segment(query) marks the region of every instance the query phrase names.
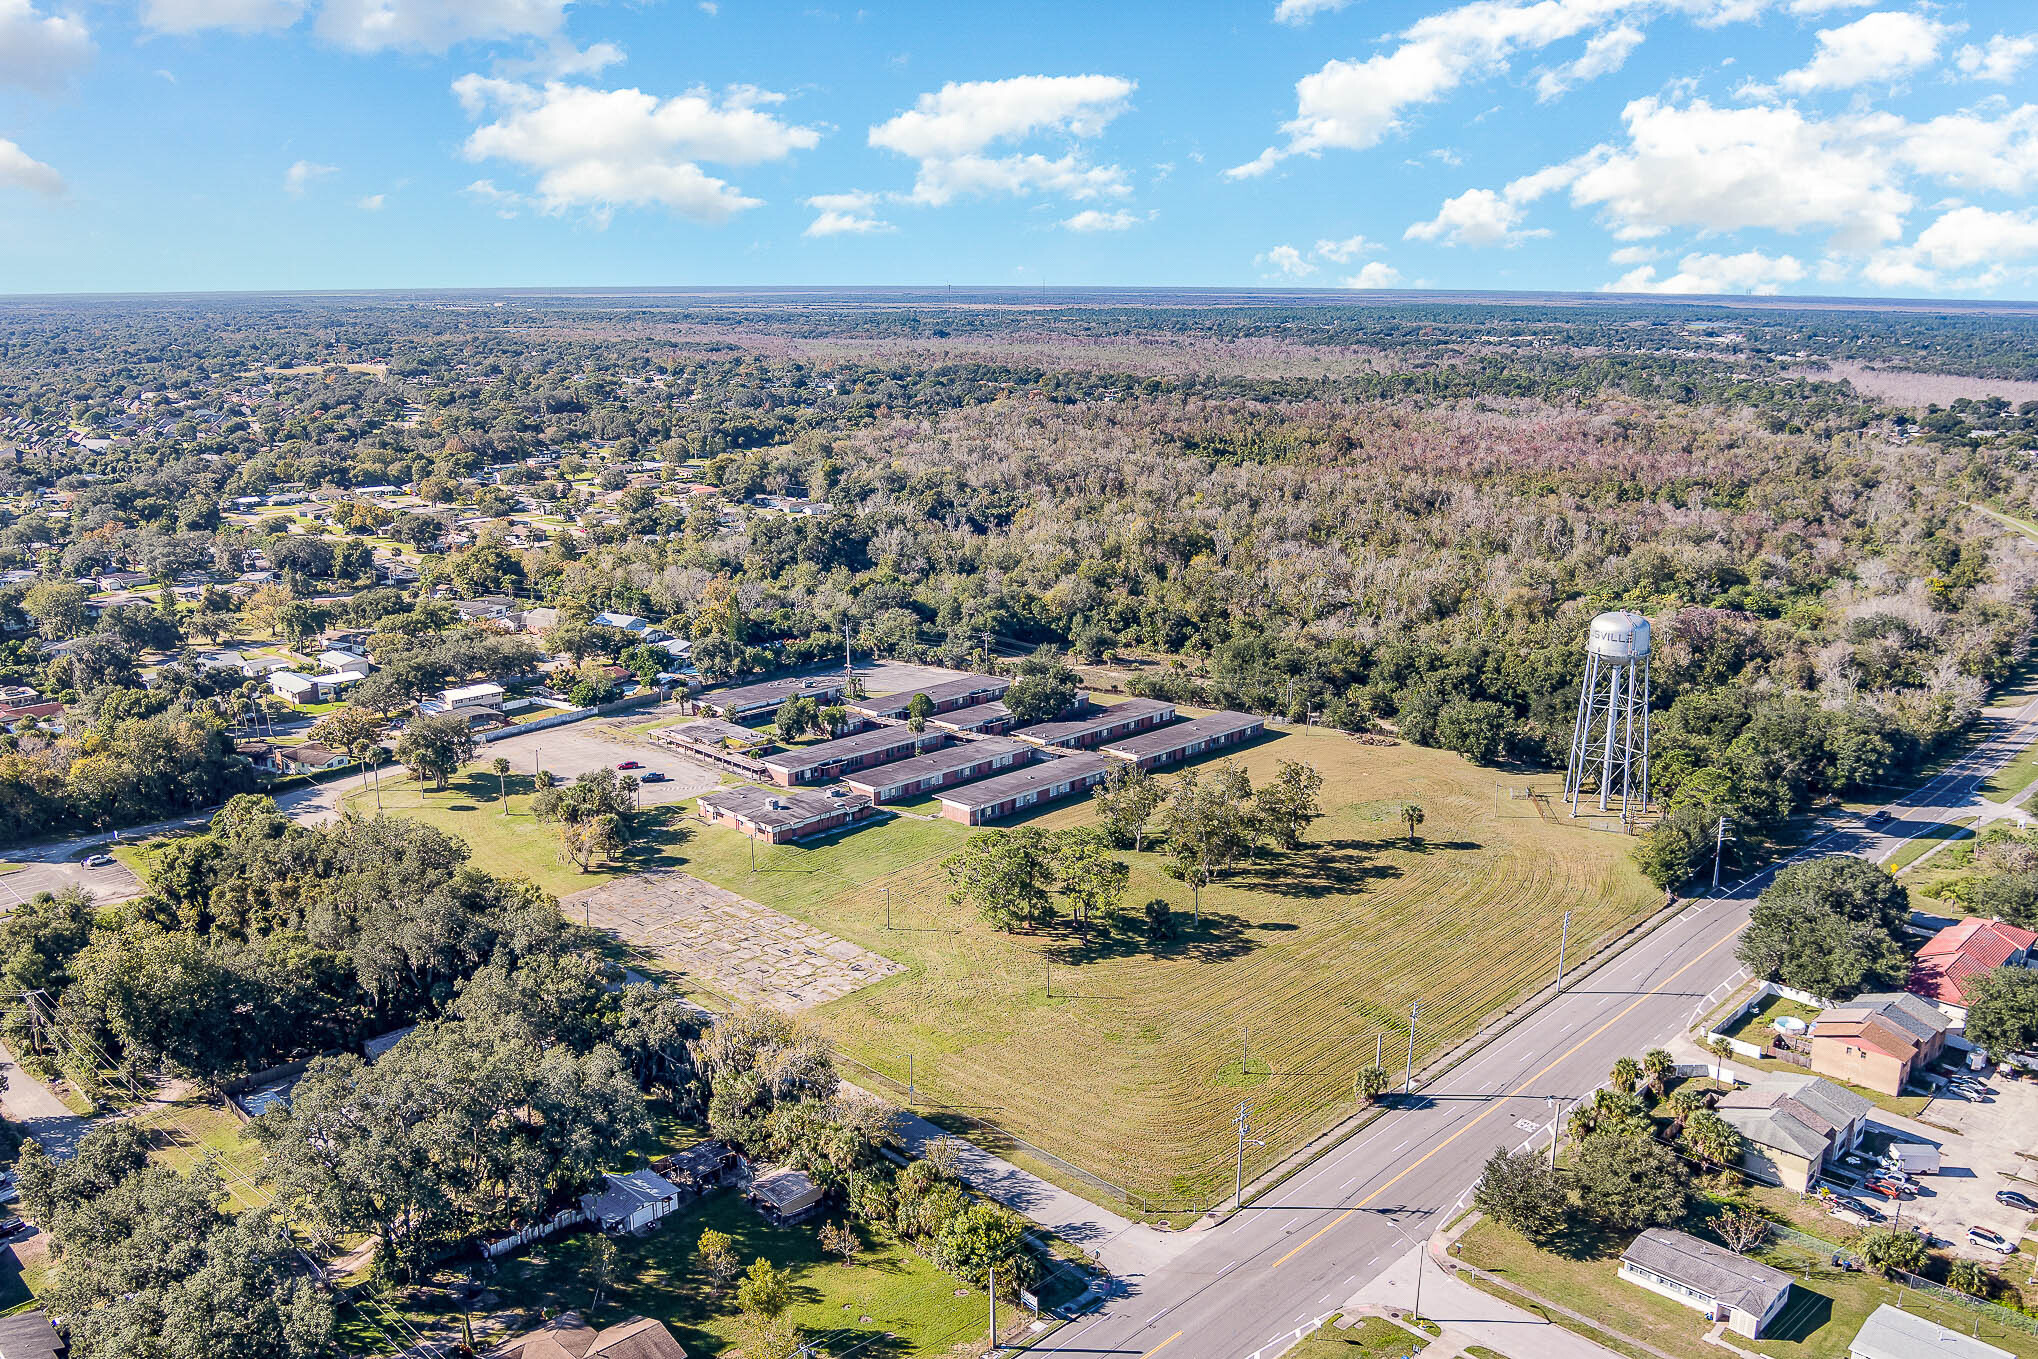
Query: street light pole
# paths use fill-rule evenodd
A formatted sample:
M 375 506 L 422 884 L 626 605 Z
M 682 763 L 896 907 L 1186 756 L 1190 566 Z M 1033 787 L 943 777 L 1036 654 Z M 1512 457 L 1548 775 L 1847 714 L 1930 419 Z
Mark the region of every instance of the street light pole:
M 1723 815 L 1718 819 L 1716 834 L 1716 854 L 1712 885 L 1713 890 L 1717 891 L 1719 887 L 1723 857 L 1724 838 L 1729 825 L 1728 818 Z
M 1566 909 L 1563 916 L 1560 938 L 1560 954 L 1557 972 L 1556 991 L 1562 993 L 1568 942 L 1568 927 L 1572 912 Z
M 1249 1102 L 1241 1100 L 1235 1123 L 1238 1135 L 1234 1211 L 1242 1209 L 1242 1180 L 1243 1154 L 1247 1145 L 1264 1146 L 1264 1141 L 1259 1139 L 1249 1139 Z
M 996 1297 L 995 1264 L 991 1264 L 988 1268 L 989 1273 L 988 1294 L 989 1299 L 990 1345 L 994 1353 L 996 1348 Z
M 1411 1005 L 1411 1013 L 1407 1063 L 1404 1084 L 1404 1094 L 1412 1093 L 1412 1065 L 1415 1042 L 1415 1030 L 1419 1009 L 1419 1001 Z

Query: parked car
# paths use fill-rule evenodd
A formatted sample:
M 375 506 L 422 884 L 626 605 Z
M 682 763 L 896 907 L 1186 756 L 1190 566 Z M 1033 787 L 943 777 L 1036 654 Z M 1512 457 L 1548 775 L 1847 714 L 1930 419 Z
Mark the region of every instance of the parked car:
M 83 860 L 83 866 L 87 868 L 93 868 L 109 866 L 116 862 L 112 855 L 102 853 L 89 856 Z
M 1910 1195 L 1911 1190 L 1902 1182 L 1886 1176 L 1874 1176 L 1865 1181 L 1865 1187 L 1870 1190 L 1892 1200 L 1900 1199 Z
M 8 1241 L 28 1230 L 28 1225 L 19 1216 L 0 1217 L 0 1241 Z
M 1967 1237 L 1969 1242 L 2004 1255 L 2016 1254 L 2017 1247 L 1996 1232 L 1980 1227 L 1969 1227 Z
M 662 772 L 654 770 L 648 770 L 640 776 L 640 783 L 661 783 L 669 780 L 669 776 Z
M 2020 1191 L 2012 1190 L 1999 1190 L 1995 1195 L 1996 1201 L 2000 1204 L 2028 1213 L 2038 1214 L 2038 1202 Z
M 637 770 L 643 768 L 641 762 L 634 760 L 627 760 L 617 765 L 616 768 L 621 771 Z

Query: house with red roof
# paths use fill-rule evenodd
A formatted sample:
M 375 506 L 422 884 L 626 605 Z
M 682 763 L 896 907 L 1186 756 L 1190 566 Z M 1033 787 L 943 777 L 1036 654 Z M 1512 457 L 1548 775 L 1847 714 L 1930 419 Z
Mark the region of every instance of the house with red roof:
M 1929 1000 L 1956 1022 L 1964 1022 L 1969 1002 L 1968 989 L 1974 980 L 2002 966 L 2038 967 L 2033 947 L 2038 945 L 2038 933 L 1993 919 L 1968 919 L 1940 931 L 1917 953 L 1906 990 Z

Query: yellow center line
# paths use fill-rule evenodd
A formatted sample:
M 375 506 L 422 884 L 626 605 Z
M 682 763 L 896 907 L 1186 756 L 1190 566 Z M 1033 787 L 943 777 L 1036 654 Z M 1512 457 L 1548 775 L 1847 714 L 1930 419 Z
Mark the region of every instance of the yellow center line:
M 1178 1330 L 1145 1354 L 1141 1359 L 1152 1359 L 1153 1355 L 1157 1354 L 1182 1335 L 1184 1331 Z
M 1369 1206 L 1403 1179 L 1497 1111 L 1504 1101 L 1524 1093 L 1546 1074 L 1585 1047 L 1649 999 L 1660 993 L 1687 972 L 1740 934 L 1737 927 L 1641 996 L 1491 1105 L 1487 1109 L 1374 1191 L 1352 1209 L 1348 1209 L 1275 1262 L 1269 1269 L 1277 1269 L 1288 1260 L 1359 1210 Z

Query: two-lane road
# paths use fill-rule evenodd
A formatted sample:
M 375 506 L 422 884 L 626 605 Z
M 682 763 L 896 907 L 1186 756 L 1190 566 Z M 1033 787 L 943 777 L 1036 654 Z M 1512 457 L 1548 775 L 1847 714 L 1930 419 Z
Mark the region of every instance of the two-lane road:
M 1472 1056 L 1231 1219 L 1203 1233 L 1174 1260 L 1149 1275 L 1122 1280 L 1123 1292 L 1093 1316 L 1063 1328 L 1033 1348 L 1040 1354 L 1149 1356 L 1166 1349 L 1169 1359 L 1243 1359 L 1284 1341 L 1300 1325 L 1332 1311 L 1453 1213 L 1493 1150 L 1542 1140 L 1555 1114 L 1602 1083 L 1615 1058 L 1665 1043 L 1690 1025 L 1699 1006 L 1737 976 L 1734 946 L 1753 901 L 1780 864 L 1695 902 Z M 1871 827 L 1851 818 L 1825 831 L 1791 859 L 1846 852 L 1877 859 L 1968 805 L 1981 781 L 2038 736 L 2038 700 L 2007 719 L 1974 751 L 1897 803 L 1889 821 Z

